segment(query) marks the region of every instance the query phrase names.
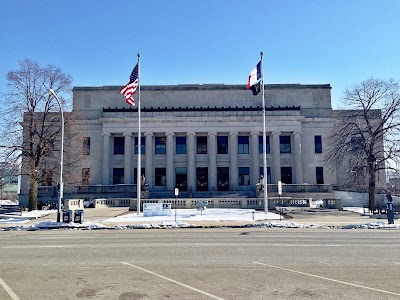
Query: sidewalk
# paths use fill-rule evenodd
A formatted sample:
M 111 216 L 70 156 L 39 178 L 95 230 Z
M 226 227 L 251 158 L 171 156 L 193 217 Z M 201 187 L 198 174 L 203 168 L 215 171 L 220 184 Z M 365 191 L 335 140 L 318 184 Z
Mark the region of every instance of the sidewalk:
M 108 208 L 88 208 L 84 210 L 84 224 L 80 224 L 70 223 L 68 227 L 83 227 L 87 226 L 114 227 L 119 227 L 142 224 L 161 224 L 170 223 L 189 224 L 197 226 L 218 226 L 222 227 L 233 226 L 242 226 L 277 222 L 281 219 L 282 226 L 276 227 L 285 227 L 286 223 L 306 225 L 317 225 L 329 227 L 336 227 L 347 226 L 351 224 L 358 225 L 380 222 L 387 225 L 387 219 L 376 219 L 362 213 L 362 208 L 346 208 L 341 211 L 335 209 L 289 208 L 285 208 L 284 215 L 280 216 L 276 211 L 269 211 L 267 215 L 262 211 L 234 209 L 207 209 L 202 212 L 196 210 L 178 209 L 175 223 L 175 211 L 173 208 L 171 216 L 143 217 L 143 212 L 139 215 L 135 212 L 130 210 L 126 207 L 110 207 Z M 23 229 L 37 225 L 42 227 L 49 223 L 49 228 L 58 225 L 66 226 L 69 223 L 56 223 L 57 218 L 56 211 L 33 211 L 31 212 L 24 212 L 19 216 L 8 216 L 0 215 L 0 229 L 10 228 L 18 226 Z M 396 218 L 395 225 L 400 227 L 400 221 Z

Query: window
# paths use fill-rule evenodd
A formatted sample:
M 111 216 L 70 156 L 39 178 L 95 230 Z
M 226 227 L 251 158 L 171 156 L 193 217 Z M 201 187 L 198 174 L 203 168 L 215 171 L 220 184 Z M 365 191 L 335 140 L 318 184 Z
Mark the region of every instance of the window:
M 217 136 L 217 153 L 220 154 L 228 154 L 228 136 Z
M 291 141 L 290 136 L 280 136 L 280 153 L 291 153 Z
M 250 172 L 249 167 L 239 167 L 239 185 L 242 186 L 249 186 L 250 184 Z
M 186 137 L 181 137 L 177 136 L 176 139 L 176 154 L 186 154 Z
M 166 184 L 166 168 L 155 168 L 155 186 L 165 186 Z
M 145 137 L 141 137 L 141 154 L 144 155 L 145 155 L 146 150 L 145 143 Z M 135 145 L 134 148 L 134 154 L 137 155 L 138 155 L 138 137 L 135 137 L 134 140 Z
M 205 136 L 198 136 L 197 139 L 197 154 L 207 154 L 207 137 Z
M 133 184 L 137 184 L 137 168 L 134 168 L 134 180 Z M 145 179 L 145 168 L 141 168 L 141 177 Z
M 206 167 L 197 167 L 196 170 L 196 190 L 199 191 L 208 191 L 208 168 Z
M 271 168 L 267 166 L 267 184 L 271 184 Z M 264 178 L 264 168 L 262 167 L 260 167 L 260 177 L 263 176 Z
M 123 137 L 114 137 L 114 155 L 122 155 L 124 154 L 125 138 Z
M 316 183 L 319 184 L 324 184 L 323 167 L 316 167 Z
M 89 185 L 90 179 L 90 168 L 82 168 L 82 186 L 86 186 Z
M 217 167 L 217 172 L 218 188 L 217 186 L 218 191 L 228 191 L 229 189 L 229 167 Z
M 166 138 L 164 137 L 155 137 L 155 154 L 158 155 L 165 155 L 166 153 Z
M 124 168 L 113 168 L 113 184 L 123 184 L 124 182 Z
M 292 184 L 292 168 L 290 167 L 281 167 L 281 182 L 285 184 Z
M 362 137 L 358 137 L 360 136 L 356 137 L 352 137 L 351 140 L 352 152 L 358 153 L 359 152 L 363 149 L 363 141 Z
M 82 148 L 83 155 L 90 155 L 90 137 L 84 137 L 83 140 L 83 150 Z
M 259 136 L 259 154 L 263 154 L 263 136 Z M 266 153 L 269 154 L 270 152 L 270 137 L 268 136 L 266 136 Z
M 247 136 L 238 136 L 238 154 L 249 154 L 249 137 Z
M 52 170 L 45 170 L 47 169 L 43 170 L 42 175 L 42 186 L 51 186 L 52 184 L 52 180 L 53 174 Z
M 185 167 L 178 167 L 176 168 L 175 169 L 175 176 L 176 188 L 177 188 L 181 191 L 187 191 L 187 168 Z
M 322 153 L 322 137 L 319 135 L 315 136 L 314 137 L 315 149 L 315 153 Z

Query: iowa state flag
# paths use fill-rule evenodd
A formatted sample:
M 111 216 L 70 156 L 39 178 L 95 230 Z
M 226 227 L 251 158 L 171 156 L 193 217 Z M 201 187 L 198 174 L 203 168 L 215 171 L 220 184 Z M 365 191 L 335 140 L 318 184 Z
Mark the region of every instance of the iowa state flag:
M 257 95 L 260 92 L 261 88 L 260 82 L 261 76 L 261 60 L 257 65 L 251 72 L 248 78 L 248 85 L 247 83 L 246 89 L 251 89 L 253 93 L 253 95 Z

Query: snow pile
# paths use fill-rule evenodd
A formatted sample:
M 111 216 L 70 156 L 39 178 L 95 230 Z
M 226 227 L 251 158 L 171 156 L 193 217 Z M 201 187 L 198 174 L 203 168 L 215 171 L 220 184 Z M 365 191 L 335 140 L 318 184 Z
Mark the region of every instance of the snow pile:
M 344 226 L 340 226 L 339 228 L 344 229 L 400 229 L 400 224 L 386 224 L 383 222 L 368 222 L 370 223 L 362 224 L 349 224 Z
M 248 224 L 247 227 L 251 227 L 270 228 L 309 228 L 324 229 L 331 228 L 331 227 L 321 224 L 299 224 L 294 222 L 288 221 L 272 221 L 274 222 L 263 223 L 265 222 L 254 224 Z

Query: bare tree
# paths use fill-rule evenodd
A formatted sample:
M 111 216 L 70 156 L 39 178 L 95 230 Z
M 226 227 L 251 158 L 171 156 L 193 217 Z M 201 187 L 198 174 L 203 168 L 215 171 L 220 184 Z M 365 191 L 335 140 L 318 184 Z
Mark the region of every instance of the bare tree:
M 391 162 L 397 161 L 399 157 L 400 103 L 400 96 L 399 83 L 392 79 L 386 80 L 370 78 L 350 88 L 346 89 L 342 103 L 345 109 L 339 111 L 337 115 L 337 121 L 331 135 L 326 158 L 330 165 L 342 165 L 345 172 L 355 171 L 356 176 L 360 177 L 364 172 L 366 176 L 369 196 L 369 207 L 375 207 L 376 203 L 377 181 L 377 174 L 385 174 L 384 170 L 393 168 Z
M 72 79 L 70 75 L 63 73 L 61 69 L 51 65 L 43 67 L 28 58 L 19 63 L 19 69 L 10 71 L 7 73 L 8 93 L 0 101 L 2 109 L 1 113 L 2 117 L 0 133 L 0 150 L 4 160 L 22 163 L 21 175 L 29 176 L 29 210 L 37 209 L 37 189 L 39 182 L 46 182 L 51 185 L 52 175 L 58 166 L 56 157 L 59 156 L 58 139 L 60 138 L 61 120 L 59 105 L 53 97 L 49 95 L 47 89 L 51 88 L 57 93 L 64 109 L 68 109 L 71 103 L 71 87 Z M 71 119 L 67 116 L 66 120 Z

